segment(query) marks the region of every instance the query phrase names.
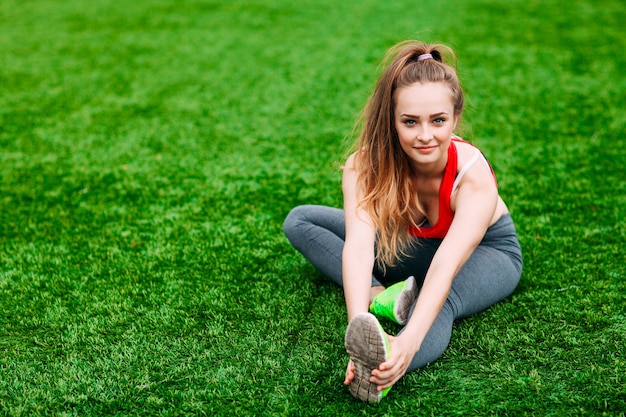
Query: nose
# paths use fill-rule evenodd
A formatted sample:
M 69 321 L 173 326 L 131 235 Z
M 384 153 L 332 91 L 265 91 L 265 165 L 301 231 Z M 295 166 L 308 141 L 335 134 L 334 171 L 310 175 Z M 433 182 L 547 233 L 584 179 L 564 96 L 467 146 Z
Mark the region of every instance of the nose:
M 432 131 L 428 125 L 429 124 L 422 124 L 418 130 L 417 128 L 417 140 L 424 142 L 426 142 L 430 141 L 433 137 Z

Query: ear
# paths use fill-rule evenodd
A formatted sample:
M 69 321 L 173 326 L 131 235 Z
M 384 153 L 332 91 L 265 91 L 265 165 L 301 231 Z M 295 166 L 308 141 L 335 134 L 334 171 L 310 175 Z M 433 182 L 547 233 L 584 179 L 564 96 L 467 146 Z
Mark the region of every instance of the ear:
M 456 130 L 460 117 L 459 115 L 455 115 L 454 118 L 454 125 L 453 130 Z

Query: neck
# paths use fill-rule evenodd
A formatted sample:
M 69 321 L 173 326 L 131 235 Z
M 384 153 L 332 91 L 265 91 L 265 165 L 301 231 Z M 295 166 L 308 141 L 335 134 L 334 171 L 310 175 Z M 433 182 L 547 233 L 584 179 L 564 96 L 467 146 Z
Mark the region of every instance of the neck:
M 415 176 L 419 178 L 426 179 L 430 179 L 439 178 L 443 176 L 448 160 L 448 156 L 446 152 L 445 157 L 432 163 L 428 164 L 412 164 L 412 170 Z

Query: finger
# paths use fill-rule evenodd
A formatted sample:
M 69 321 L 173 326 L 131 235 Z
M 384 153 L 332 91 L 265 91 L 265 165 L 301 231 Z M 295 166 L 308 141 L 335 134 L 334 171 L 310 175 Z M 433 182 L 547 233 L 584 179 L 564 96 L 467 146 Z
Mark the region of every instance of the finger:
M 378 370 L 385 372 L 384 371 L 394 368 L 399 361 L 400 358 L 392 355 L 392 356 L 388 358 L 385 362 L 380 363 L 377 369 Z
M 394 383 L 401 378 L 404 374 L 404 368 L 400 362 L 394 364 L 391 368 L 383 370 L 376 369 L 372 371 L 370 382 L 371 382 L 377 385 L 387 386 Z
M 351 383 L 354 378 L 354 373 L 347 373 L 345 377 L 344 383 L 345 385 L 349 385 Z
M 354 378 L 354 364 L 350 361 L 346 370 L 346 372 L 344 382 L 345 385 L 349 385 Z
M 372 374 L 369 381 L 377 385 L 383 385 L 388 383 L 394 379 L 397 375 L 397 373 L 392 369 L 393 370 L 385 371 L 384 373 L 379 371 L 376 374 L 372 373 Z
M 402 377 L 404 373 L 400 370 L 395 370 L 395 372 L 390 372 L 389 374 L 378 377 L 372 377 L 369 381 L 376 385 L 377 385 L 379 391 L 393 385 Z
M 387 378 L 390 374 L 394 373 L 396 369 L 400 366 L 402 361 L 397 357 L 392 357 L 386 361 L 381 363 L 378 368 L 372 370 L 372 375 L 382 378 Z
M 377 385 L 377 390 L 380 391 L 392 386 L 402 377 L 402 375 L 398 375 L 397 377 L 392 380 L 388 383 L 380 385 Z

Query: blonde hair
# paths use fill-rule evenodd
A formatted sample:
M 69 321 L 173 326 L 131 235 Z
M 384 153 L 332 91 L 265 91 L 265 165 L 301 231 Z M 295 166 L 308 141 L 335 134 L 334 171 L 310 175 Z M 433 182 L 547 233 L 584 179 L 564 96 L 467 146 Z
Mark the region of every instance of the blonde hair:
M 440 44 L 427 44 L 417 41 L 405 41 L 396 45 L 389 50 L 383 62 L 385 67 L 365 107 L 358 126 L 360 133 L 356 144 L 355 167 L 358 175 L 357 187 L 362 196 L 358 204 L 368 213 L 377 229 L 376 259 L 380 266 L 393 266 L 400 257 L 405 254 L 411 243 L 409 232 L 409 226 L 417 226 L 413 220 L 425 213 L 419 201 L 411 180 L 413 174 L 409 159 L 400 145 L 394 122 L 394 94 L 397 89 L 419 82 L 443 82 L 449 87 L 452 94 L 455 116 L 460 118 L 463 108 L 463 94 L 456 72 L 456 58 L 451 48 Z M 424 59 L 424 54 L 430 54 L 429 59 Z

